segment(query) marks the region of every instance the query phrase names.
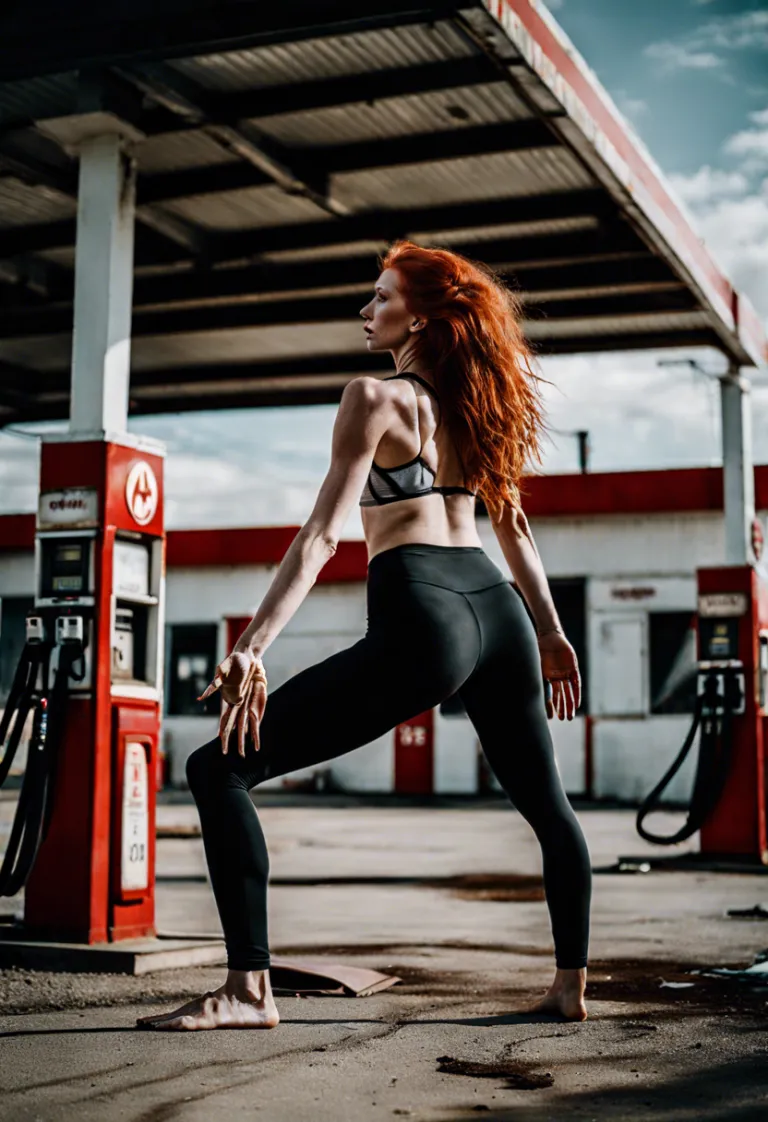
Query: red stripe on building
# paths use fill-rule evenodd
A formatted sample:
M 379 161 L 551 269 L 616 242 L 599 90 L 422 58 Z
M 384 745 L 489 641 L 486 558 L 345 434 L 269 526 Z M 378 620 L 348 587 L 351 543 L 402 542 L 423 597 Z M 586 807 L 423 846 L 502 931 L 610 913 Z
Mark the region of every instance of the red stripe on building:
M 255 564 L 279 564 L 299 530 L 300 526 L 272 526 L 268 527 L 169 531 L 167 545 L 167 567 L 220 567 Z M 318 574 L 318 582 L 359 580 L 365 577 L 367 569 L 367 548 L 363 540 L 339 541 L 335 553 Z
M 616 516 L 715 512 L 723 510 L 723 484 L 721 467 L 653 471 L 573 474 L 527 477 L 523 483 L 523 508 L 532 518 L 610 515 Z M 268 526 L 264 527 L 168 531 L 167 566 L 172 567 L 219 567 L 261 564 L 278 565 L 299 530 L 300 526 Z M 367 550 L 364 540 L 345 540 L 338 543 L 337 551 L 320 572 L 318 581 L 358 580 L 366 576 Z M 9 514 L 0 516 L 0 552 L 30 552 L 34 546 L 35 514 Z M 755 469 L 755 496 L 757 510 L 768 510 L 768 465 L 757 465 Z
M 35 514 L 5 514 L 0 517 L 0 552 L 23 552 L 33 550 L 35 534 Z

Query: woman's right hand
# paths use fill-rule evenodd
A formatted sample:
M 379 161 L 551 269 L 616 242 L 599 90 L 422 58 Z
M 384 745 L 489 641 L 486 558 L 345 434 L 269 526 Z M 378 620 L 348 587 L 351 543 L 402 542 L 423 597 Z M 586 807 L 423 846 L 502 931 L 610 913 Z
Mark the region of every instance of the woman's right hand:
M 262 660 L 251 651 L 233 651 L 216 669 L 213 680 L 197 700 L 205 700 L 217 690 L 221 689 L 221 714 L 219 726 L 219 734 L 224 755 L 228 752 L 229 739 L 236 724 L 237 730 L 238 753 L 245 757 L 246 730 L 249 725 L 256 752 L 260 749 L 259 727 L 267 702 L 267 677 Z
M 548 689 L 545 701 L 547 717 L 551 719 L 556 713 L 558 718 L 571 720 L 581 704 L 581 681 L 575 650 L 561 631 L 553 630 L 537 637 L 543 676 L 547 684 L 551 684 L 552 694 Z

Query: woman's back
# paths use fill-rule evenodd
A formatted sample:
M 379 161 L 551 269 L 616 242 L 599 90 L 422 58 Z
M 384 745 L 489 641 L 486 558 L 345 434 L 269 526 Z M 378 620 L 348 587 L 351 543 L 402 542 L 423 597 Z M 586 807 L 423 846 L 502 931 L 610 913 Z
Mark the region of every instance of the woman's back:
M 405 543 L 426 542 L 441 545 L 482 545 L 475 526 L 475 497 L 464 484 L 460 461 L 446 425 L 441 423 L 439 393 L 424 375 L 410 370 L 383 380 L 388 386 L 381 386 L 382 402 L 394 404 L 394 420 L 377 446 L 370 474 L 359 501 L 370 561 L 381 550 Z

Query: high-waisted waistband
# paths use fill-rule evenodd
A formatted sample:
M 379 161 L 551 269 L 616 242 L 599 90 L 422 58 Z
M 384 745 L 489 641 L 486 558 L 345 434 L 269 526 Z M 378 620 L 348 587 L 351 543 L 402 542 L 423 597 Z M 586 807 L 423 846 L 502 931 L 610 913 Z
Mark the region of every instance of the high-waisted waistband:
M 375 555 L 368 565 L 368 586 L 375 586 L 380 579 L 386 582 L 399 578 L 412 581 L 419 581 L 462 592 L 476 591 L 499 584 L 509 582 L 507 578 L 480 546 L 452 546 L 427 543 L 405 543 L 385 550 Z

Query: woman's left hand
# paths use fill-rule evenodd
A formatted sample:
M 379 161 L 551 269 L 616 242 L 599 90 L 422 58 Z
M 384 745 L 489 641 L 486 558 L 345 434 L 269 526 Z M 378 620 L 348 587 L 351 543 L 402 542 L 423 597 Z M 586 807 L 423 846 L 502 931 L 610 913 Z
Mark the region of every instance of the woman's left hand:
M 541 660 L 543 676 L 552 685 L 552 696 L 547 690 L 546 705 L 547 718 L 552 718 L 556 713 L 559 719 L 571 720 L 581 704 L 581 682 L 576 652 L 563 633 L 554 631 L 538 637 L 538 643 Z
M 229 739 L 236 723 L 237 730 L 238 752 L 244 758 L 246 730 L 249 725 L 255 749 L 260 750 L 259 727 L 267 702 L 267 676 L 261 659 L 251 651 L 233 651 L 216 669 L 213 680 L 197 700 L 204 700 L 221 688 L 221 713 L 219 731 L 223 754 L 228 752 Z

